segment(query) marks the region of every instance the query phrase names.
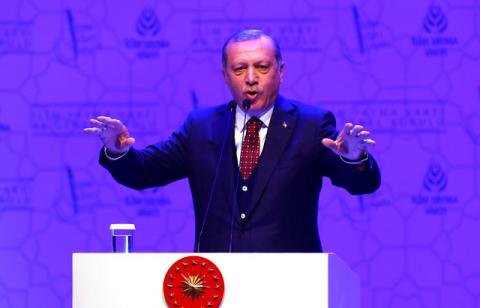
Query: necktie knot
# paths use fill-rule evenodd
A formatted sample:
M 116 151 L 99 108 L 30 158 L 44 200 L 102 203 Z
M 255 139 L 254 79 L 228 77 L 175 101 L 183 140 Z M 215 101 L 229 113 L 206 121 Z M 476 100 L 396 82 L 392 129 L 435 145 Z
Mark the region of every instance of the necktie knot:
M 251 131 L 257 133 L 259 132 L 263 122 L 258 118 L 254 117 L 251 117 L 247 123 L 247 131 Z

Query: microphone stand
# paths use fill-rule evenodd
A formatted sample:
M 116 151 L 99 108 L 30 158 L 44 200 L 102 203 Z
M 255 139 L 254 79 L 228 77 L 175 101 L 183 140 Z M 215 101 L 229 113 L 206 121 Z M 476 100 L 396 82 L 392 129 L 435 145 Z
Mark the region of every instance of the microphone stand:
M 206 210 L 202 224 L 199 234 L 197 242 L 196 253 L 200 252 L 200 248 L 201 238 L 203 234 L 205 227 L 207 219 L 211 206 L 213 199 L 214 194 L 216 187 L 220 166 L 223 159 L 225 146 L 228 138 L 229 131 L 228 127 L 231 127 L 232 122 L 235 117 L 235 102 L 230 103 L 228 107 L 231 113 L 229 124 L 226 129 L 221 149 L 220 155 L 215 168 L 215 173 L 210 192 Z
M 233 237 L 233 229 L 234 215 L 236 207 L 237 202 L 238 202 L 237 198 L 239 184 L 240 170 L 239 170 L 236 177 L 235 184 L 234 183 L 235 187 L 233 198 L 231 215 L 230 234 L 229 244 L 228 248 L 228 252 L 232 253 Z M 249 110 L 252 103 L 250 99 L 246 99 L 242 102 L 242 106 L 245 112 L 244 113 L 243 126 L 241 143 L 240 148 L 242 149 L 245 136 L 246 124 L 246 119 L 247 111 Z M 236 153 L 235 151 L 235 155 L 236 157 Z M 240 164 L 240 160 L 238 163 Z

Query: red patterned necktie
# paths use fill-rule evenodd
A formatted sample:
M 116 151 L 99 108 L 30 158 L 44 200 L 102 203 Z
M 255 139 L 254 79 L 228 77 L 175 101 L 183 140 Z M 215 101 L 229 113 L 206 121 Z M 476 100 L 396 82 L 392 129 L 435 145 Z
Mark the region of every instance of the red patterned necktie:
M 241 151 L 240 162 L 240 173 L 242 177 L 245 181 L 250 177 L 258 161 L 260 152 L 260 141 L 259 132 L 262 125 L 262 121 L 257 118 L 253 117 L 246 123 L 246 133 L 243 142 Z

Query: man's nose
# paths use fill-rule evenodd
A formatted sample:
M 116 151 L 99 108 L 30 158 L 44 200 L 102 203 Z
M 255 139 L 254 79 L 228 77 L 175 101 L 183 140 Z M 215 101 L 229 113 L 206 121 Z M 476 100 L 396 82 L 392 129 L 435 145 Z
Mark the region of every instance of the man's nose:
M 246 80 L 246 84 L 249 85 L 254 85 L 258 83 L 258 78 L 254 69 L 253 68 L 249 68 L 247 72 Z

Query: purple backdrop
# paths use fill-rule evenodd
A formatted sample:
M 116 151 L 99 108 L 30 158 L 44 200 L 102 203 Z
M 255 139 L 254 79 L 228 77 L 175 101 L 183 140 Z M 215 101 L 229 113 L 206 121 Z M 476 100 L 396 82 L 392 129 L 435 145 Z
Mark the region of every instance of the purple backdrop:
M 242 28 L 263 28 L 279 39 L 286 63 L 284 84 L 281 91 L 283 95 L 333 110 L 340 125 L 347 121 L 362 123 L 373 132 L 378 144 L 374 152 L 382 171 L 383 185 L 374 195 L 354 197 L 327 182 L 320 198 L 319 229 L 325 250 L 339 255 L 361 278 L 363 307 L 480 307 L 480 175 L 480 0 L 397 0 L 393 1 L 357 0 L 284 0 L 274 4 L 256 0 L 138 1 L 9 0 L 0 4 L 0 307 L 71 307 L 71 253 L 76 252 L 106 252 L 110 250 L 109 223 L 136 223 L 135 243 L 137 251 L 192 251 L 194 230 L 191 198 L 186 180 L 140 193 L 120 186 L 97 163 L 100 141 L 81 132 L 90 117 L 105 114 L 125 120 L 140 147 L 170 135 L 192 109 L 219 104 L 230 98 L 221 76 L 220 47 L 227 36 Z

